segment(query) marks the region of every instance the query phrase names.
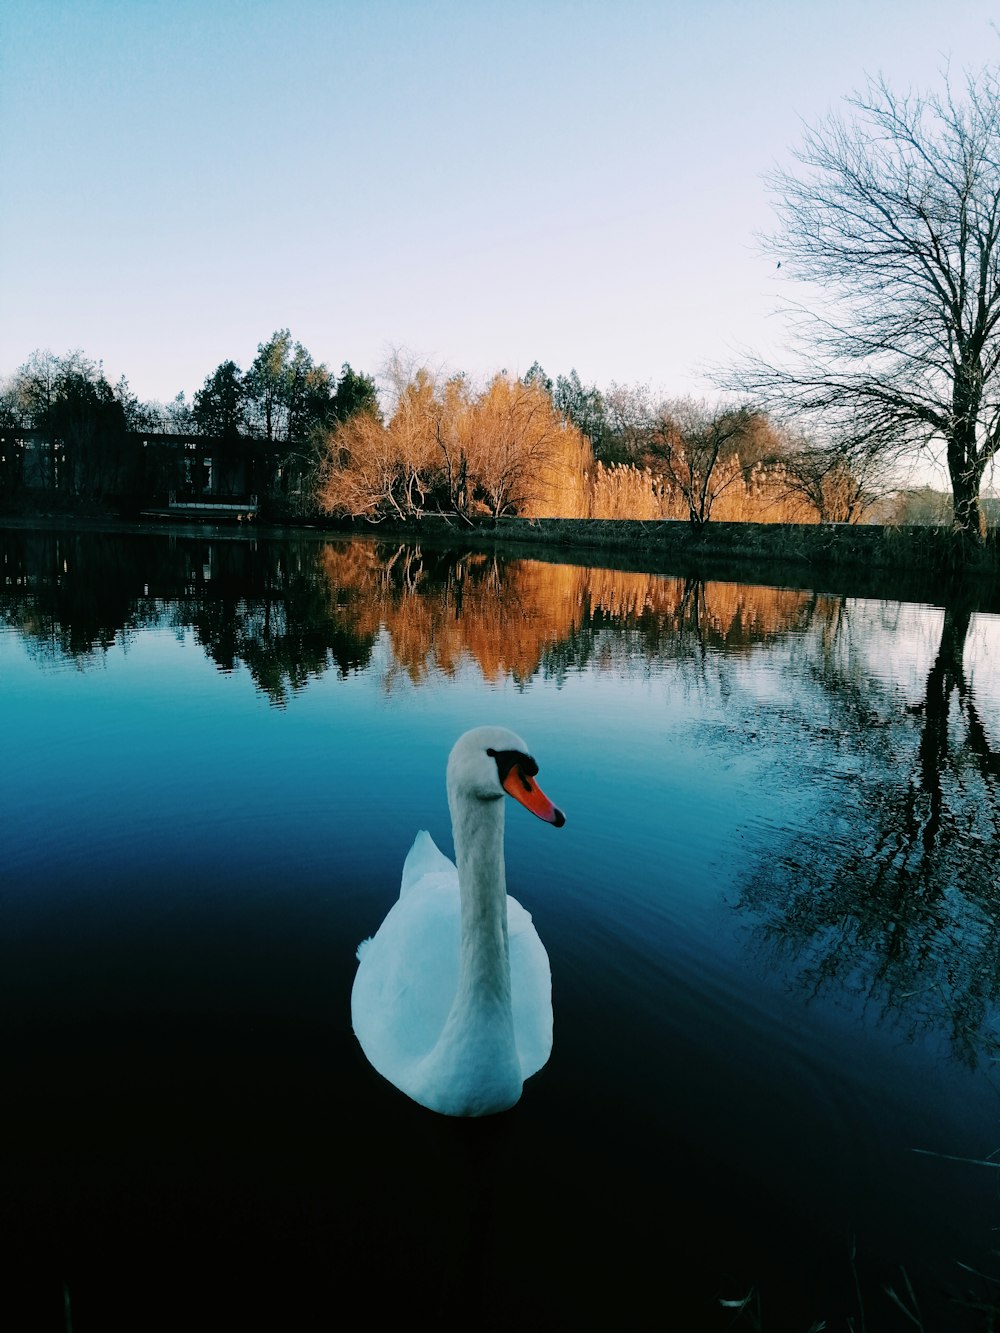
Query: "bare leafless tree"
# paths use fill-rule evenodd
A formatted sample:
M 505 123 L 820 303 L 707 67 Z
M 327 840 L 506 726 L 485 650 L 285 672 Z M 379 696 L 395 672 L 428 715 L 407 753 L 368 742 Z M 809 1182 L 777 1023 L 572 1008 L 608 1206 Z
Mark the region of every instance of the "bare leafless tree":
M 806 440 L 790 447 L 781 467 L 788 495 L 800 497 L 815 510 L 820 522 L 845 523 L 858 523 L 872 507 L 894 489 L 885 462 L 877 458 L 857 458 L 838 448 L 837 441 L 819 443 Z
M 808 131 L 796 155 L 800 168 L 771 176 L 780 226 L 766 241 L 787 274 L 810 285 L 807 301 L 792 308 L 796 352 L 785 365 L 754 359 L 722 378 L 727 386 L 753 395 L 773 412 L 805 413 L 831 427 L 838 451 L 852 460 L 897 459 L 923 449 L 942 450 L 953 490 L 955 526 L 978 542 L 984 530 L 979 492 L 985 471 L 1000 445 L 1000 79 L 994 70 L 968 76 L 959 94 L 946 79 L 941 94 L 896 94 L 881 79 L 848 100 L 849 114 L 830 117 Z
M 715 504 L 726 491 L 749 476 L 754 466 L 769 459 L 775 448 L 775 438 L 764 416 L 745 405 L 714 409 L 692 399 L 683 399 L 661 405 L 656 427 L 646 443 L 645 461 L 661 472 L 668 484 L 682 499 L 692 526 L 700 528 L 709 521 Z

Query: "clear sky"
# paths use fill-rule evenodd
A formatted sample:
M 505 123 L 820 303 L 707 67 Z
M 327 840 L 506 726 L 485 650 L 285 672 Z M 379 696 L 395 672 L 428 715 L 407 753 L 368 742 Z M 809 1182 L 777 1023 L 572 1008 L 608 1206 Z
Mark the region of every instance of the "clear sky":
M 709 392 L 703 372 L 748 346 L 767 352 L 778 337 L 773 312 L 784 284 L 754 239 L 773 219 L 761 173 L 789 159 L 802 127 L 831 111 L 870 74 L 884 73 L 896 88 L 936 86 L 948 60 L 953 74 L 1000 60 L 997 5 L 979 0 L 604 0 L 3 0 L 0 17 L 0 376 L 14 371 L 36 349 L 83 351 L 147 401 L 193 393 L 223 359 L 248 367 L 259 343 L 283 326 L 319 360 L 376 374 L 395 347 L 428 364 L 481 377 L 503 368 L 522 374 L 536 358 L 551 376 L 575 368 L 586 383 L 645 383 L 670 394 Z

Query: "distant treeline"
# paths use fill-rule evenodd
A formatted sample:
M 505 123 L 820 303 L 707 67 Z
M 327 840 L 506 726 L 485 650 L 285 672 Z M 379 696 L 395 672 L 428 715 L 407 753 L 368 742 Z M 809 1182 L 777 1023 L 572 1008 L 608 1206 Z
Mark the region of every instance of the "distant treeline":
M 111 386 L 100 365 L 78 351 L 62 356 L 37 351 L 0 388 L 0 498 L 9 503 L 32 496 L 109 501 L 127 505 L 165 502 L 170 491 L 189 496 L 248 494 L 252 491 L 275 497 L 294 491 L 322 437 L 357 411 L 379 413 L 375 381 L 345 364 L 337 376 L 282 329 L 259 346 L 257 356 L 247 372 L 228 359 L 209 375 L 189 404 L 182 391 L 169 403 L 138 401 L 124 377 Z
M 709 404 L 654 396 L 646 386 L 586 386 L 575 371 L 551 379 L 536 362 L 521 379 L 502 372 L 478 388 L 463 374 L 442 377 L 394 358 L 386 369 L 381 399 L 373 377 L 344 364 L 338 376 L 283 330 L 263 342 L 246 372 L 230 359 L 215 368 L 189 403 L 181 392 L 169 403 L 139 402 L 124 377 L 111 386 L 99 365 L 77 351 L 61 356 L 36 351 L 0 388 L 0 502 L 9 508 L 39 502 L 103 502 L 125 510 L 166 503 L 168 498 L 257 497 L 265 514 L 401 520 L 442 513 L 467 521 L 505 516 L 631 519 L 682 518 L 699 527 L 711 520 L 771 522 L 950 522 L 950 498 L 934 491 L 899 492 L 875 464 L 862 470 L 816 443 L 780 428 L 750 403 Z
M 709 520 L 802 523 L 857 523 L 869 517 L 893 523 L 920 522 L 949 522 L 951 505 L 945 498 L 899 492 L 879 457 L 853 462 L 842 452 L 781 427 L 749 402 L 710 405 L 688 399 L 657 398 L 644 386 L 611 385 L 605 392 L 582 384 L 575 371 L 552 380 L 536 362 L 520 380 L 502 372 L 478 388 L 465 375 L 436 376 L 423 367 L 406 367 L 396 360 L 388 370 L 391 405 L 384 419 L 360 412 L 329 431 L 317 466 L 315 492 L 321 513 L 405 522 L 438 512 L 469 521 L 506 516 L 645 520 L 680 519 L 702 528 Z

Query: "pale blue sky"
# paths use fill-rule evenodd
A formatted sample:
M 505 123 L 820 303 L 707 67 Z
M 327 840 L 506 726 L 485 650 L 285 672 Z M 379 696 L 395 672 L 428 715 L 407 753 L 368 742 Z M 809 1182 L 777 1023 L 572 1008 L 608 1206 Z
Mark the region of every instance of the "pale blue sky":
M 552 375 L 576 368 L 586 383 L 645 382 L 669 394 L 706 392 L 703 370 L 748 345 L 766 351 L 778 336 L 772 312 L 784 286 L 753 238 L 773 218 L 761 174 L 788 158 L 802 126 L 831 110 L 870 73 L 884 72 L 896 88 L 935 85 L 948 58 L 954 73 L 1000 59 L 994 4 L 959 0 L 810 0 L 584 3 L 580 0 L 338 0 L 8 0 L 0 9 L 0 375 L 13 371 L 36 349 L 81 349 L 146 400 L 193 393 L 224 358 L 248 366 L 260 341 L 284 326 L 319 360 L 376 373 L 395 347 L 428 364 L 483 376 L 503 367 L 522 374 L 536 357 Z

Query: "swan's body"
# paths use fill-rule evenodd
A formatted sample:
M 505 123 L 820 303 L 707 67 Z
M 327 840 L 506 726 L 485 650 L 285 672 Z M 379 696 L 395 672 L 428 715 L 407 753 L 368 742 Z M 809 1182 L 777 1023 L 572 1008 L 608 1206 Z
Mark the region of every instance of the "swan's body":
M 532 781 L 537 768 L 519 737 L 504 729 L 486 726 L 465 734 L 453 748 L 448 765 L 448 793 L 458 867 L 440 852 L 427 832 L 419 832 L 404 864 L 400 896 L 375 936 L 358 947 L 359 966 L 352 994 L 352 1024 L 367 1058 L 380 1073 L 418 1103 L 448 1115 L 477 1116 L 506 1110 L 520 1098 L 523 1081 L 546 1063 L 552 1044 L 551 978 L 548 957 L 527 912 L 506 893 L 503 848 L 505 790 L 549 823 L 561 825 L 565 820 Z

